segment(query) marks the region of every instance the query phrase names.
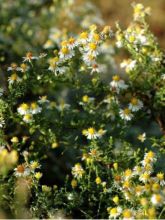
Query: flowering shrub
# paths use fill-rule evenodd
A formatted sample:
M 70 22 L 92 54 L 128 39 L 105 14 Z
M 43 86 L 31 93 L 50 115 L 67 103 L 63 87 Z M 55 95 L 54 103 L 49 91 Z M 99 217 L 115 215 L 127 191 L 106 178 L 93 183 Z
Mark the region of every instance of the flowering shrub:
M 1 196 L 5 201 L 0 200 L 2 217 L 27 218 L 78 218 L 122 218 L 126 219 L 141 218 L 165 218 L 165 191 L 164 170 L 160 161 L 164 155 L 165 138 L 164 95 L 165 66 L 163 52 L 159 47 L 156 39 L 149 29 L 146 18 L 150 13 L 150 9 L 140 4 L 133 5 L 134 11 L 133 21 L 125 31 L 117 23 L 115 31 L 108 26 L 102 28 L 95 25 L 91 25 L 78 34 L 68 32 L 64 34 L 60 29 L 50 29 L 50 33 L 42 48 L 40 53 L 28 51 L 20 63 L 11 63 L 5 71 L 9 74 L 7 88 L 1 88 L 0 97 L 0 141 L 1 145 L 0 154 L 0 173 L 2 177 L 0 190 Z M 120 50 L 128 57 L 120 62 L 120 70 L 115 59 L 117 54 L 121 60 L 123 55 L 119 56 Z M 144 127 L 145 123 L 150 123 L 149 128 L 157 130 L 151 133 Z M 51 177 L 51 181 L 47 180 Z

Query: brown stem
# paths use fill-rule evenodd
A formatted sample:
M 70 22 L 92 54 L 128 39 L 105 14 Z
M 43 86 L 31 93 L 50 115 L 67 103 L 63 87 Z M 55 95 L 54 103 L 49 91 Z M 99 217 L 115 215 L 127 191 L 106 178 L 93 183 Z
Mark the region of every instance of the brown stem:
M 165 134 L 165 124 L 163 122 L 163 120 L 162 120 L 160 115 L 156 117 L 156 120 L 163 134 L 164 136 Z

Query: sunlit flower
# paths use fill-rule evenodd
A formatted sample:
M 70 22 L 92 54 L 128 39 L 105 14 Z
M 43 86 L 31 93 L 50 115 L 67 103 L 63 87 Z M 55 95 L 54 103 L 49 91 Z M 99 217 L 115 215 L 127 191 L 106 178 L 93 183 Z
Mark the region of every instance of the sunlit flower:
M 33 118 L 31 114 L 27 113 L 28 114 L 24 114 L 23 119 L 24 122 L 29 123 L 31 122 Z
M 119 92 L 121 90 L 127 89 L 128 86 L 125 84 L 124 80 L 121 79 L 120 76 L 116 75 L 114 76 L 113 77 L 111 83 L 110 81 L 110 86 L 114 89 L 117 91 L 115 92 Z
M 15 73 L 13 73 L 8 79 L 9 84 L 12 84 L 16 82 L 21 82 L 21 78 Z
M 25 57 L 23 57 L 23 62 L 27 62 L 25 61 L 30 62 L 33 60 L 37 60 L 39 58 L 35 56 L 33 56 L 32 52 L 28 52 L 28 54 L 27 52 Z
M 39 106 L 38 105 L 36 102 L 32 102 L 34 103 L 31 103 L 30 108 L 30 113 L 33 114 L 37 114 L 41 112 L 42 108 Z
M 97 139 L 98 138 L 98 134 L 94 128 L 92 127 L 88 128 L 87 130 L 83 130 L 82 134 L 83 132 L 83 136 L 84 135 L 88 138 L 86 139 L 92 140 L 93 139 Z
M 143 143 L 146 139 L 146 133 L 142 133 L 144 134 L 140 134 L 137 138 L 139 140 Z
M 59 54 L 60 59 L 63 61 L 70 59 L 74 56 L 74 51 L 69 49 L 70 48 L 66 47 L 63 46 L 60 51 Z
M 125 68 L 126 70 L 126 72 L 133 71 L 131 70 L 135 69 L 136 65 L 136 60 L 127 59 L 129 60 L 124 60 L 120 65 L 121 68 Z
M 136 98 L 132 98 L 130 104 L 129 105 L 129 109 L 133 112 L 135 112 L 139 110 L 143 107 L 143 104 L 141 100 L 140 102 L 140 100 Z
M 130 220 L 134 219 L 134 215 L 132 210 L 128 209 L 123 210 L 123 214 L 122 212 L 123 216 L 123 220 Z
M 22 103 L 18 108 L 17 110 L 20 115 L 24 115 L 30 112 L 28 111 L 30 110 L 29 107 L 29 105 L 25 103 Z
M 85 172 L 80 163 L 79 163 L 75 164 L 75 165 L 72 169 L 72 173 L 75 178 L 82 178 L 82 176 L 83 176 Z
M 18 177 L 25 177 L 30 175 L 30 169 L 25 166 L 26 165 L 20 164 L 22 165 L 18 165 L 17 168 L 13 169 L 15 170 L 15 176 Z
M 124 120 L 129 121 L 133 118 L 133 114 L 132 114 L 130 109 L 126 108 L 125 109 L 121 109 L 119 113 L 121 118 Z
M 109 218 L 111 219 L 112 218 L 116 219 L 122 212 L 122 208 L 120 207 L 115 207 L 113 208 L 108 208 L 107 210 L 109 214 Z
M 153 194 L 152 198 L 151 196 L 151 201 L 153 205 L 157 206 L 161 206 L 162 205 L 164 201 L 163 197 L 159 194 Z

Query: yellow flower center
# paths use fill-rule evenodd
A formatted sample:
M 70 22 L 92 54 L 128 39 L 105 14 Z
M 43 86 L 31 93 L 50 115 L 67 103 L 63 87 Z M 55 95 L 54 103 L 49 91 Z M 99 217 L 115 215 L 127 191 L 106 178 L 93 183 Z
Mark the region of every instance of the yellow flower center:
M 114 75 L 112 79 L 114 79 L 112 80 L 118 82 L 120 80 L 120 76 L 116 75 L 115 76 Z
M 15 73 L 13 73 L 10 78 L 11 78 L 12 81 L 16 81 L 18 79 L 18 75 Z
M 95 129 L 93 128 L 89 128 L 88 131 L 89 134 L 94 135 L 95 133 Z
M 64 55 L 69 54 L 69 49 L 66 47 L 62 47 L 62 49 L 61 50 Z
M 85 94 L 82 98 L 82 101 L 86 103 L 89 101 L 89 97 L 86 95 Z
M 68 40 L 69 44 L 74 44 L 75 43 L 75 39 L 72 37 Z
M 124 114 L 126 115 L 130 115 L 131 112 L 130 109 L 126 108 L 124 110 Z
M 24 110 L 28 110 L 29 107 L 28 104 L 24 103 L 22 104 L 21 104 L 20 108 Z
M 22 165 L 18 165 L 17 168 L 17 172 L 22 173 L 25 171 L 25 167 Z
M 132 217 L 132 213 L 131 210 L 127 209 L 123 211 L 123 216 L 126 218 L 131 218 Z
M 138 104 L 138 100 L 136 98 L 132 98 L 131 103 L 132 105 L 136 106 Z
M 86 32 L 82 32 L 80 35 L 80 39 L 87 39 L 88 37 L 88 33 Z
M 89 46 L 90 50 L 95 51 L 97 48 L 97 44 L 95 43 L 89 43 Z

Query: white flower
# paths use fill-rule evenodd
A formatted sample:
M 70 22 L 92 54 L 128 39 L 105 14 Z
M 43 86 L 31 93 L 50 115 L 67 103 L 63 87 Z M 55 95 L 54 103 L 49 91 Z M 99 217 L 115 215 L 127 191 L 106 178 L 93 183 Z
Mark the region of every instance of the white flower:
M 94 128 L 91 127 L 86 130 L 83 130 L 82 134 L 83 132 L 83 136 L 84 135 L 88 138 L 86 139 L 92 140 L 93 139 L 97 139 L 98 138 L 98 134 Z
M 26 166 L 22 164 L 23 165 L 18 165 L 17 168 L 14 169 L 15 173 L 15 176 L 18 177 L 25 177 L 30 175 L 30 169 L 26 167 Z
M 63 100 L 62 100 L 58 106 L 56 106 L 56 108 L 58 111 L 62 111 L 66 110 L 70 108 L 70 104 L 65 103 Z
M 47 98 L 47 96 L 43 96 L 39 97 L 38 103 L 40 104 L 49 103 L 50 102 Z
M 82 32 L 79 36 L 78 43 L 85 45 L 83 44 L 85 44 L 89 41 L 88 34 L 87 32 Z
M 140 134 L 137 138 L 139 140 L 143 143 L 146 139 L 146 133 L 142 133 L 144 134 Z
M 26 55 L 27 56 L 23 57 L 23 62 L 27 62 L 25 61 L 30 62 L 32 61 L 30 60 L 35 60 L 39 59 L 39 57 L 33 56 L 34 55 L 30 52 L 26 53 Z
M 71 50 L 75 48 L 78 44 L 78 42 L 72 37 L 68 39 L 70 40 L 67 41 L 67 47 Z
M 15 73 L 13 73 L 8 79 L 9 84 L 12 84 L 16 82 L 21 82 L 21 78 Z
M 101 138 L 106 132 L 106 130 L 100 129 L 99 129 L 97 133 L 98 138 Z
M 124 80 L 120 79 L 121 78 L 117 75 L 113 76 L 112 80 L 113 79 L 110 83 L 110 87 L 111 85 L 112 89 L 115 89 L 118 94 L 120 90 L 123 90 L 128 88 L 129 87 L 125 84 Z
M 60 51 L 59 54 L 60 59 L 63 61 L 70 59 L 75 55 L 74 51 L 69 49 L 70 48 L 66 47 L 63 46 Z
M 32 115 L 28 113 L 29 114 L 25 114 L 23 117 L 23 121 L 27 123 L 30 123 L 33 119 Z
M 100 71 L 99 67 L 97 63 L 95 63 L 90 67 L 88 68 L 91 69 L 91 74 L 95 73 L 99 73 Z
M 72 175 L 76 178 L 82 178 L 82 177 L 84 173 L 85 172 L 80 163 L 79 163 L 75 164 L 75 165 L 72 169 Z
M 129 121 L 132 119 L 133 115 L 131 112 L 131 110 L 127 108 L 123 109 L 121 109 L 119 113 L 121 118 L 124 120 Z
M 129 109 L 133 112 L 135 112 L 139 110 L 143 107 L 143 104 L 141 100 L 140 102 L 140 100 L 136 98 L 132 98 L 130 104 L 129 105 Z
M 163 205 L 164 199 L 160 194 L 153 194 L 152 198 L 151 196 L 151 201 L 153 205 L 158 206 L 159 206 Z
M 135 69 L 136 65 L 136 60 L 132 60 L 128 59 L 130 60 L 124 60 L 120 65 L 121 68 L 126 68 L 127 73 L 128 72 L 134 69 Z
M 22 103 L 18 108 L 17 110 L 20 115 L 24 115 L 30 112 L 28 111 L 30 110 L 29 107 L 29 105 L 25 103 Z
M 7 71 L 20 71 L 20 67 L 16 66 L 18 65 L 14 63 L 12 63 L 10 67 L 7 68 Z
M 85 48 L 84 46 L 84 50 L 88 53 L 86 54 L 91 55 L 94 57 L 95 57 L 99 54 L 98 50 L 98 46 L 97 43 L 91 42 L 90 43 L 89 42 Z
M 116 219 L 121 213 L 122 212 L 122 208 L 120 207 L 116 207 L 114 208 L 113 208 L 109 210 L 108 209 L 109 215 L 110 220 L 112 218 Z
M 36 114 L 40 113 L 42 109 L 37 103 L 33 102 L 32 104 L 31 102 L 30 111 L 31 114 Z

